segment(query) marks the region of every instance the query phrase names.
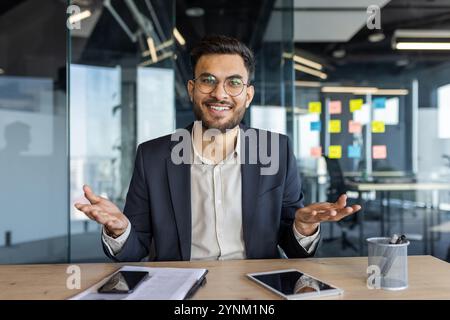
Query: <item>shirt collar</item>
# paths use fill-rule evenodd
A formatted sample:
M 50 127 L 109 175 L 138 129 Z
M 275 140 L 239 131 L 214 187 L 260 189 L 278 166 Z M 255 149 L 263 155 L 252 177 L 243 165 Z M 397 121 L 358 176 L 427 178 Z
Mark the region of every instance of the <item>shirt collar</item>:
M 193 164 L 198 164 L 217 165 L 213 161 L 202 156 L 203 155 L 199 152 L 197 150 L 194 143 L 194 135 L 198 134 L 203 132 L 202 127 L 201 121 L 197 120 L 199 121 L 195 121 L 192 129 L 191 140 L 191 144 L 193 152 Z M 231 153 L 226 156 L 226 158 L 218 163 L 217 164 L 240 164 L 240 148 L 241 144 L 240 137 L 240 128 L 238 128 L 236 145 L 234 149 Z

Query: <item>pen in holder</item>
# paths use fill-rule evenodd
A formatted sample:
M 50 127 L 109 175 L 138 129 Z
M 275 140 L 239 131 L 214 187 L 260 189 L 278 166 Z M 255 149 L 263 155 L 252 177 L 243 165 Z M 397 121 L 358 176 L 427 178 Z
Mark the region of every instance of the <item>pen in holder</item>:
M 391 238 L 385 237 L 376 237 L 367 239 L 368 245 L 368 262 L 369 266 L 375 265 L 379 267 L 380 271 L 380 284 L 382 289 L 391 290 L 400 290 L 408 288 L 408 276 L 407 253 L 407 249 L 409 242 L 403 236 L 396 239 L 396 243 L 390 243 Z

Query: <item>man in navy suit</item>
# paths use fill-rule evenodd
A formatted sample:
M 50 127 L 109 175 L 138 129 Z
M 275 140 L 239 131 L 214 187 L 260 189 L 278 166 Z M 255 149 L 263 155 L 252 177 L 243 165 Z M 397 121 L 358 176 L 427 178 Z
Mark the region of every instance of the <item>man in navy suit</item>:
M 254 69 L 254 58 L 252 53 L 244 44 L 233 38 L 223 36 L 205 37 L 191 52 L 191 61 L 195 78 L 188 82 L 187 87 L 197 121 L 173 134 L 142 143 L 138 148 L 134 170 L 123 212 L 110 201 L 95 194 L 88 186 L 84 186 L 85 195 L 91 204 L 75 204 L 76 208 L 82 211 L 90 218 L 103 225 L 102 242 L 106 254 L 115 261 L 167 260 L 232 259 L 296 258 L 309 257 L 315 253 L 320 236 L 320 221 L 337 221 L 359 210 L 360 206 L 346 206 L 346 196 L 342 195 L 336 203 L 317 203 L 304 206 L 301 183 L 291 145 L 287 136 L 243 126 L 241 121 L 254 96 L 254 88 L 250 83 Z

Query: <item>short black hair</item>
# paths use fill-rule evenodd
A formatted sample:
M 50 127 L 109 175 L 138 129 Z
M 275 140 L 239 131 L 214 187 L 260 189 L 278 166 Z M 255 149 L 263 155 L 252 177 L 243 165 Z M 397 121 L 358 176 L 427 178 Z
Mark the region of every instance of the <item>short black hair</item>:
M 191 65 L 193 74 L 195 78 L 195 69 L 198 61 L 203 55 L 214 54 L 236 54 L 241 56 L 243 60 L 249 76 L 249 83 L 253 78 L 253 76 L 255 67 L 254 54 L 244 43 L 235 38 L 223 35 L 210 35 L 201 39 L 199 43 L 191 49 L 190 57 Z

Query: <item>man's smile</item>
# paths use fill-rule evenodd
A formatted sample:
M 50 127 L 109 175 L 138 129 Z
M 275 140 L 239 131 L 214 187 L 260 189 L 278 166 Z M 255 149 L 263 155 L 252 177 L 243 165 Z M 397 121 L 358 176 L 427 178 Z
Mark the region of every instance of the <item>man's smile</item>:
M 232 106 L 228 104 L 216 103 L 216 102 L 214 103 L 206 103 L 204 104 L 210 112 L 210 113 L 214 114 L 218 114 L 220 115 L 228 113 L 232 108 Z

